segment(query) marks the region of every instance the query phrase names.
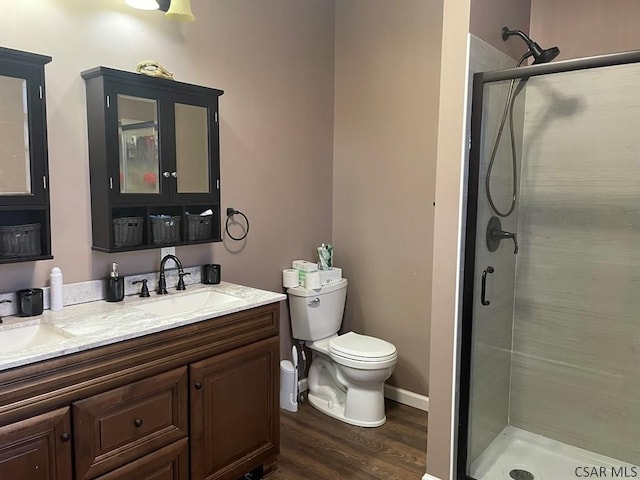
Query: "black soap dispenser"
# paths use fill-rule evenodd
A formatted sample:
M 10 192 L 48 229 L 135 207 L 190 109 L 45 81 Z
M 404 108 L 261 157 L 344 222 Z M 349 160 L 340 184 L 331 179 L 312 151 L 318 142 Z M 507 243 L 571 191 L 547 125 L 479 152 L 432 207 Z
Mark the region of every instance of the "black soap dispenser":
M 119 275 L 117 268 L 118 264 L 114 262 L 112 265 L 112 271 L 110 272 L 110 276 L 107 280 L 106 297 L 106 301 L 111 302 L 115 302 L 122 301 L 124 297 L 124 278 Z

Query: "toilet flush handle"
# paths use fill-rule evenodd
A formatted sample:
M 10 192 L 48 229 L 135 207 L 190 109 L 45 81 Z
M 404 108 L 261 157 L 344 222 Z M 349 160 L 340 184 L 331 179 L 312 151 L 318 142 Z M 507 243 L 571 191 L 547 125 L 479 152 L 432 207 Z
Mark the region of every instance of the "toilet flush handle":
M 320 301 L 321 300 L 317 297 L 312 300 L 308 302 L 308 306 L 315 306 L 319 305 Z

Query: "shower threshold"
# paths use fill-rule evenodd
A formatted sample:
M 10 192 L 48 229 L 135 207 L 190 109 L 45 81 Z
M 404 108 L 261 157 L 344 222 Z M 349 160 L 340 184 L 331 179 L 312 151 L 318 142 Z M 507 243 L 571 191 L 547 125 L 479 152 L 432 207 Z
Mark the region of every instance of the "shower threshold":
M 574 480 L 582 478 L 640 478 L 640 467 L 563 443 L 508 425 L 471 466 L 471 476 L 477 480 Z

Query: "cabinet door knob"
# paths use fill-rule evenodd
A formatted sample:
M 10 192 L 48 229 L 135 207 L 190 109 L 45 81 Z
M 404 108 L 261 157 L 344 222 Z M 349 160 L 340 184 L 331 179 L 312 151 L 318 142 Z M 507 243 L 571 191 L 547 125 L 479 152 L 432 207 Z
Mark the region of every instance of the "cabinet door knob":
M 202 387 L 202 383 L 200 382 L 195 382 L 194 387 L 197 389 L 201 389 Z
M 134 422 L 135 427 L 141 427 L 143 424 L 143 420 L 141 419 L 135 419 Z
M 171 174 L 169 171 L 165 171 L 162 173 L 163 177 L 168 178 L 169 178 Z
M 172 173 L 171 171 L 171 175 L 173 178 L 177 178 L 177 173 L 178 172 L 174 171 Z
M 60 438 L 62 442 L 66 442 L 70 440 L 71 438 L 71 437 L 70 433 L 66 432 L 65 432 L 61 434 Z

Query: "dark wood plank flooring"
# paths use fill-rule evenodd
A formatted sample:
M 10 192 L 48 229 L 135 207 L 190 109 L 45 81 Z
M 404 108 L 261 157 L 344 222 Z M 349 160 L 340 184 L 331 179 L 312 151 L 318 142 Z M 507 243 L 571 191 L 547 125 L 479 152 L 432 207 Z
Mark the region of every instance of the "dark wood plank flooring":
M 387 400 L 386 405 L 387 422 L 383 426 L 375 428 L 356 427 L 336 420 L 320 412 L 307 403 L 301 405 L 298 412 L 294 413 L 281 410 L 281 447 L 276 470 L 265 480 L 323 480 L 344 479 L 353 480 L 362 479 L 401 480 L 420 479 L 425 472 L 426 450 L 427 413 L 411 407 Z

